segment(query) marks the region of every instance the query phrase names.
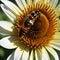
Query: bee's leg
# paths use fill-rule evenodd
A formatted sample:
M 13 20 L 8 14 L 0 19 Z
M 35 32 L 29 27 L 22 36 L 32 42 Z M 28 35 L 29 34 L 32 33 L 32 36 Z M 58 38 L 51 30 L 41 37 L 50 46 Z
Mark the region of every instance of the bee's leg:
M 21 29 L 19 33 L 20 38 L 21 36 L 27 34 Z

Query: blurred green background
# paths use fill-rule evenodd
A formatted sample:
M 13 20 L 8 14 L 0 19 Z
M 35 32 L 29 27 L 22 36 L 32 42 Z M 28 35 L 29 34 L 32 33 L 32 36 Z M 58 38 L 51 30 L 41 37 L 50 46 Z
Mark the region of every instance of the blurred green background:
M 4 48 L 0 46 L 0 60 L 6 60 L 6 59 L 14 50 L 15 49 L 9 50 Z M 9 20 L 9 18 L 5 15 L 1 9 L 0 7 L 0 20 Z M 52 55 L 48 52 L 51 58 L 51 60 L 55 60 Z M 60 58 L 60 51 L 58 51 L 56 50 L 59 55 Z M 11 1 L 15 3 L 16 3 L 15 0 L 9 0 Z M 1 34 L 0 36 L 0 40 L 2 38 Z M 58 4 L 60 4 L 60 0 L 59 0 Z M 0 4 L 2 3 L 1 1 Z

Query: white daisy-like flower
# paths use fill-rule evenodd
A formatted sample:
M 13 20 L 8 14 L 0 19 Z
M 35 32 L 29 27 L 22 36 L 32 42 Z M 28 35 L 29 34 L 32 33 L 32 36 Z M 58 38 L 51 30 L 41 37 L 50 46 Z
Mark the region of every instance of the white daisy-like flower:
M 9 60 L 50 60 L 50 56 L 49 56 L 48 52 L 56 59 L 54 60 L 59 60 L 59 59 L 58 55 L 54 49 L 56 49 L 60 51 L 60 31 L 59 33 L 60 29 L 60 21 L 58 17 L 60 16 L 60 4 L 58 5 L 57 6 L 58 0 L 15 0 L 18 6 L 18 8 L 15 4 L 8 0 L 1 0 L 2 3 L 0 5 L 5 14 L 10 18 L 10 21 L 4 21 L 4 20 L 2 21 L 1 19 L 0 24 L 0 34 L 4 36 L 5 37 L 1 39 L 0 42 L 0 46 L 1 46 L 7 49 L 12 49 L 16 48 L 16 50 L 6 59 Z

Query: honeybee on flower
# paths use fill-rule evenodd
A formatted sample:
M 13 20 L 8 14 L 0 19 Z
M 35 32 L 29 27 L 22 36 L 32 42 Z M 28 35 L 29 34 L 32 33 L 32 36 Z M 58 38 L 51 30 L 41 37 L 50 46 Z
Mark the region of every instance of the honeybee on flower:
M 48 52 L 56 59 L 54 60 L 59 60 L 59 58 L 57 52 L 53 49 L 56 49 L 60 51 L 60 31 L 59 33 L 60 29 L 60 21 L 58 17 L 60 16 L 60 4 L 58 5 L 57 6 L 58 0 L 15 0 L 18 6 L 15 5 L 15 4 L 8 0 L 1 0 L 2 4 L 1 2 L 0 6 L 5 14 L 10 18 L 10 21 L 0 21 L 0 34 L 4 36 L 6 36 L 0 40 L 0 46 L 1 46 L 7 49 L 12 49 L 16 48 L 16 50 L 6 59 L 9 60 L 50 60 L 50 56 L 49 56 Z

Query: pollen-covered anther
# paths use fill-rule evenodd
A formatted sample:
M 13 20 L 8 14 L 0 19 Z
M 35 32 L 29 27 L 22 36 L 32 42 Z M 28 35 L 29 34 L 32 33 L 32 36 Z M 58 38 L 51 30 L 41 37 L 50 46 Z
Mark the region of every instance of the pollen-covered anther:
M 52 8 L 52 6 L 49 5 L 49 4 L 43 4 L 44 3 L 38 2 L 38 3 L 35 3 L 35 5 L 34 6 L 30 5 L 24 10 L 24 15 L 22 15 L 18 17 L 17 24 L 16 25 L 18 26 L 16 27 L 18 32 L 18 36 L 19 36 L 20 40 L 23 44 L 26 45 L 27 47 L 29 47 L 29 48 L 34 48 L 35 49 L 39 47 L 41 47 L 47 45 L 50 42 L 50 40 L 52 40 L 54 34 L 55 34 L 56 31 L 57 18 L 56 18 L 56 13 L 55 13 L 55 10 Z M 33 25 L 30 25 L 28 23 L 30 23 L 29 21 L 31 21 L 32 20 L 33 21 L 34 20 L 34 22 Z M 40 12 L 39 15 L 34 16 L 34 14 L 36 14 L 36 11 L 39 11 Z M 27 25 L 28 25 L 28 27 L 25 27 L 24 24 L 25 22 L 28 21 Z M 23 32 L 22 32 L 22 35 L 20 37 L 19 34 L 21 33 L 21 28 L 22 28 Z M 31 17 L 33 17 L 32 19 L 30 19 Z M 32 13 L 33 13 L 33 16 Z M 30 18 L 29 18 L 30 15 Z M 36 17 L 36 16 L 38 16 Z M 33 12 L 34 12 L 34 13 Z M 34 17 L 35 17 L 35 18 Z M 26 32 L 27 31 L 27 32 Z

